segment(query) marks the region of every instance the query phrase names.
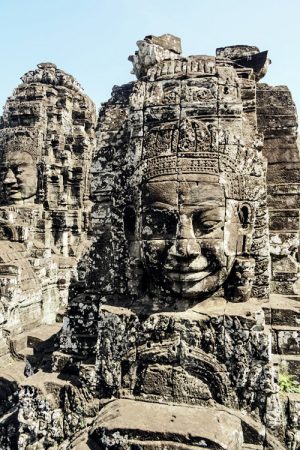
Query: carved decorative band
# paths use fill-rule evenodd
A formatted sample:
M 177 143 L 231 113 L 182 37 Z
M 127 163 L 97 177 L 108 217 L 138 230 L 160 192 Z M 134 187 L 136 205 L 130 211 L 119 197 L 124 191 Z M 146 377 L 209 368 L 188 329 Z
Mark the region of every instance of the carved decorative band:
M 158 176 L 176 174 L 198 173 L 205 174 L 209 173 L 212 174 L 219 174 L 219 163 L 218 154 L 210 153 L 205 153 L 206 158 L 193 158 L 170 156 L 163 156 L 156 158 L 149 159 L 143 163 L 142 169 L 143 175 L 143 179 L 150 179 Z

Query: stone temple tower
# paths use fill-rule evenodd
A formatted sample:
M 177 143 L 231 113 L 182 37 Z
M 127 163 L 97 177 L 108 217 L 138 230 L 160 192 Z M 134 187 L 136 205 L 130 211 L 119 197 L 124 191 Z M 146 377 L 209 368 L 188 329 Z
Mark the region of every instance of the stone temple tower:
M 260 82 L 270 63 L 267 53 L 253 46 L 241 45 L 218 48 L 215 56 L 198 55 L 182 57 L 180 38 L 167 34 L 162 36 L 147 36 L 137 43 L 139 49 L 130 57 L 137 80 L 113 89 L 111 99 L 102 105 L 98 117 L 96 149 L 93 155 L 90 174 L 92 209 L 90 217 L 91 242 L 77 260 L 77 278 L 70 284 L 68 304 L 57 346 L 51 357 L 51 370 L 41 367 L 20 386 L 18 406 L 19 448 L 96 449 L 248 449 L 298 449 L 300 440 L 299 347 L 299 263 L 297 253 L 299 242 L 299 154 L 297 146 L 297 118 L 294 104 L 286 87 L 271 87 Z

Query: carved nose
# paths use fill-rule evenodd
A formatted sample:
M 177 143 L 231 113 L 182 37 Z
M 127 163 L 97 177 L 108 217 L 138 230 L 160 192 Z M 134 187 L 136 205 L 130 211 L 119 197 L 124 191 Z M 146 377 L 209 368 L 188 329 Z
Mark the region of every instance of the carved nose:
M 11 169 L 9 169 L 4 179 L 3 184 L 13 184 L 17 182 L 17 181 L 13 172 Z
M 177 239 L 176 241 L 170 250 L 170 254 L 175 257 L 178 258 L 194 258 L 200 255 L 201 253 L 199 244 L 197 243 L 195 239 Z
M 195 258 L 201 254 L 201 250 L 200 246 L 195 237 L 193 228 L 192 219 L 187 217 L 184 215 L 180 217 L 180 221 L 177 232 L 176 240 L 174 244 L 170 250 L 170 254 L 178 258 Z

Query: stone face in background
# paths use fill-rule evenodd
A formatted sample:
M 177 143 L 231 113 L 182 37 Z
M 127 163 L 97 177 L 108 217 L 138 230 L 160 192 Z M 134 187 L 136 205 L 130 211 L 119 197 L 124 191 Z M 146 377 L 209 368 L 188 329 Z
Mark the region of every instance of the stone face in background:
M 24 373 L 33 373 L 41 362 L 32 353 L 30 338 L 39 334 L 36 329 L 47 324 L 52 326 L 52 333 L 47 329 L 39 340 L 45 340 L 59 329 L 56 322 L 58 313 L 66 307 L 70 280 L 77 276 L 76 264 L 88 241 L 90 204 L 90 166 L 95 138 L 95 107 L 73 77 L 56 68 L 54 64 L 44 63 L 23 76 L 20 84 L 6 102 L 0 128 L 0 159 L 1 169 L 0 192 L 0 247 L 1 251 L 0 270 L 0 367 L 6 367 L 10 362 L 12 377 L 18 381 L 23 377 L 24 368 L 17 361 L 27 360 Z M 0 369 L 0 374 L 4 379 L 8 374 Z
M 300 401 L 295 377 L 299 377 L 299 303 L 296 295 L 299 277 L 299 263 L 295 253 L 299 243 L 299 220 L 296 129 L 296 112 L 288 89 L 258 83 L 265 73 L 270 61 L 257 47 L 242 45 L 218 48 L 215 56 L 181 56 L 180 38 L 167 34 L 158 37 L 150 35 L 137 43 L 138 51 L 130 58 L 137 81 L 113 89 L 111 99 L 101 107 L 96 128 L 93 121 L 93 107 L 75 80 L 48 62 L 22 77 L 24 82 L 7 102 L 0 134 L 4 175 L 2 182 L 2 248 L 7 252 L 2 274 L 14 282 L 4 284 L 17 305 L 28 305 L 19 316 L 2 311 L 3 350 L 6 346 L 8 317 L 16 317 L 11 352 L 18 359 L 22 338 L 34 349 L 33 358 L 27 357 L 24 375 L 10 384 L 6 373 L 6 399 L 2 413 L 9 413 L 0 424 L 2 448 L 44 448 L 159 449 L 209 448 L 214 449 L 298 449 L 300 432 L 297 417 Z M 56 312 L 68 292 L 68 304 L 58 342 L 40 324 Z M 19 168 L 32 172 L 31 183 L 25 186 Z M 31 310 L 35 310 L 35 330 L 23 333 L 31 322 Z M 41 282 L 36 275 L 48 262 L 48 268 Z M 78 276 L 69 279 L 73 266 Z M 90 216 L 89 187 L 93 204 Z M 56 303 L 58 285 L 61 299 Z

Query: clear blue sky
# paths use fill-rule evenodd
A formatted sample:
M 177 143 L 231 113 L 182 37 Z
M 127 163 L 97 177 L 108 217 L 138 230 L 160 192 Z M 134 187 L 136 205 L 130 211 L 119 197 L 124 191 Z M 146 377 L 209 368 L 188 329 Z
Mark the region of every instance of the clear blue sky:
M 18 84 L 20 76 L 41 62 L 50 61 L 75 76 L 98 107 L 109 97 L 113 85 L 124 83 L 134 78 L 130 73 L 131 65 L 127 60 L 128 55 L 136 50 L 136 41 L 148 34 L 172 33 L 182 38 L 183 55 L 198 54 L 214 54 L 216 47 L 237 44 L 249 44 L 256 45 L 262 50 L 269 50 L 269 55 L 273 62 L 265 79 L 267 83 L 276 85 L 283 84 L 288 85 L 300 111 L 300 0 L 108 0 L 0 0 L 0 36 L 1 48 L 0 95 L 0 107 L 4 105 L 6 98 Z

